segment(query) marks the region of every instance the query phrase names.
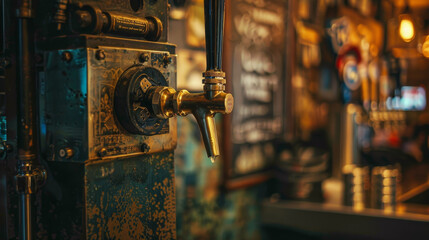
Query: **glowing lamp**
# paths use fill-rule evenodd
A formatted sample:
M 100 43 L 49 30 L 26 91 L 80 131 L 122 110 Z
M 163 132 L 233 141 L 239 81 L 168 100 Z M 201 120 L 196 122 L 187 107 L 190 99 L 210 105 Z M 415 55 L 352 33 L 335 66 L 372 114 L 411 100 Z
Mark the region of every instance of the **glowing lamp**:
M 405 14 L 401 16 L 400 21 L 399 30 L 399 34 L 403 40 L 403 41 L 408 42 L 412 41 L 413 40 L 415 36 L 415 32 L 414 25 L 412 20 L 409 16 L 408 14 Z

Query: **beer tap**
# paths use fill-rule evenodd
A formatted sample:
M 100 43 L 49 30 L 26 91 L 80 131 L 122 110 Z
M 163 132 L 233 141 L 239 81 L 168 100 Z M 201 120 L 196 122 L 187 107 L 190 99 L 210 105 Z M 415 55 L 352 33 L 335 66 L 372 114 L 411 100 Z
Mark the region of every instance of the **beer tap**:
M 208 156 L 213 163 L 220 154 L 214 118 L 216 113 L 229 114 L 233 108 L 233 96 L 229 93 L 224 92 L 226 83 L 225 74 L 222 70 L 222 55 L 224 0 L 204 0 L 206 46 L 206 52 L 207 68 L 203 75 L 204 92 L 196 93 L 191 93 L 186 90 L 177 91 L 173 88 L 162 86 L 153 86 L 147 89 L 141 89 L 145 92 L 146 100 L 151 102 L 151 110 L 158 118 L 165 119 L 170 118 L 176 115 L 184 116 L 192 113 L 196 119 L 199 126 Z

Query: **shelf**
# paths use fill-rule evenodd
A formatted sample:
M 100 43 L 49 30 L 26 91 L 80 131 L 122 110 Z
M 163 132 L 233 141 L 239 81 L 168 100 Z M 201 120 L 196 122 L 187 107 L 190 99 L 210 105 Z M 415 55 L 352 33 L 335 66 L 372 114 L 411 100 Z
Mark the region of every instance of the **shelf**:
M 324 236 L 351 236 L 364 239 L 429 239 L 429 215 L 404 212 L 398 212 L 389 214 L 385 213 L 381 210 L 371 209 L 365 209 L 361 211 L 356 211 L 349 207 L 316 203 L 283 201 L 273 202 L 267 200 L 263 202 L 262 211 L 262 223 L 266 226 L 275 227 L 279 227 L 317 234 Z M 398 208 L 404 209 L 402 206 Z

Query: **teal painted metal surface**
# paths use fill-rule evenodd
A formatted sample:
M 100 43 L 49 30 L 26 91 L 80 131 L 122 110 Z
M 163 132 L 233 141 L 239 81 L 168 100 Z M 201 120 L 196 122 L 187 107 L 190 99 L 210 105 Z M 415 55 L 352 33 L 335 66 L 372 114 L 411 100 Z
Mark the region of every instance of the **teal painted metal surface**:
M 54 239 L 71 239 L 75 240 L 84 239 L 92 240 L 137 239 L 176 239 L 176 219 L 174 169 L 174 156 L 172 151 L 146 155 L 130 158 L 113 159 L 109 161 L 105 160 L 95 163 L 80 163 L 51 161 L 46 164 L 49 174 L 48 183 L 35 197 L 36 215 L 35 239 L 47 240 Z M 9 239 L 17 239 L 16 229 L 9 228 Z M 9 210 L 16 216 L 19 209 L 15 206 Z M 10 193 L 14 190 L 9 188 Z
M 7 127 L 6 116 L 0 116 L 0 140 L 3 141 L 7 141 L 7 134 L 6 136 L 7 131 Z
M 87 130 L 86 124 L 88 119 L 87 102 L 88 101 L 87 90 L 88 81 L 87 74 L 87 50 L 82 48 L 80 49 L 58 50 L 45 52 L 46 68 L 44 72 L 40 73 L 42 89 L 41 98 L 45 104 L 41 107 L 42 111 L 41 116 L 42 120 L 42 124 L 46 126 L 46 133 L 42 133 L 42 137 L 48 142 L 42 144 L 46 149 L 41 150 L 49 156 L 48 160 L 65 161 L 70 161 L 77 162 L 86 160 L 88 155 L 88 140 L 85 134 Z M 59 156 L 58 152 L 62 149 L 67 147 L 71 148 L 75 151 L 71 158 L 63 158 Z M 62 57 L 65 52 L 72 54 L 72 61 L 63 61 Z
M 100 239 L 175 239 L 176 221 L 174 175 L 174 159 L 172 151 L 131 158 L 88 164 L 85 169 L 86 223 L 87 227 L 86 232 L 87 239 L 93 240 Z

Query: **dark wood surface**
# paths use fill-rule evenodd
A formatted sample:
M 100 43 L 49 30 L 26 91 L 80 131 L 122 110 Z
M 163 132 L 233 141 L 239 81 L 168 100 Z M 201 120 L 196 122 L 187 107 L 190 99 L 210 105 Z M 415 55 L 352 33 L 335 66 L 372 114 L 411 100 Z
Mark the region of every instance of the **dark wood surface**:
M 421 214 L 411 213 L 399 210 L 395 213 L 386 213 L 382 210 L 372 209 L 365 209 L 357 211 L 350 207 L 323 204 L 317 203 L 282 201 L 274 202 L 267 200 L 263 202 L 262 213 L 262 223 L 266 226 L 305 232 L 330 239 L 338 238 L 349 239 L 427 239 L 429 235 L 429 213 L 426 206 L 426 214 Z

